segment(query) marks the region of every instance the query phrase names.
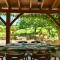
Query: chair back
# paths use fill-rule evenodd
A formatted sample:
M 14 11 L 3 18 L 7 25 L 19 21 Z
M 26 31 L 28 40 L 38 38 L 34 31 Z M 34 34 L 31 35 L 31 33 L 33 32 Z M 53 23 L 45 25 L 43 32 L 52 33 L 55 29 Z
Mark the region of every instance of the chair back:
M 40 41 L 33 41 L 30 43 L 40 43 Z
M 0 52 L 0 56 L 5 56 L 5 53 L 4 52 Z
M 27 41 L 20 41 L 17 43 L 27 43 Z
M 23 59 L 24 58 L 24 54 L 18 54 L 8 53 L 6 54 L 6 58 L 7 60 L 11 60 L 16 59 L 16 60 Z
M 33 54 L 32 57 L 33 58 L 41 60 L 50 60 L 51 59 L 50 54 Z

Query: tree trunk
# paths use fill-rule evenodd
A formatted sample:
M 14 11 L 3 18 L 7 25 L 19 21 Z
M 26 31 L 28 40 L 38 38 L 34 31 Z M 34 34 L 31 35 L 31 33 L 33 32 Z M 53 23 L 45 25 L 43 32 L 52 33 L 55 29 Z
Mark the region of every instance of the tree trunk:
M 35 27 L 34 32 L 36 35 L 36 29 Z
M 51 36 L 51 31 L 50 33 L 51 29 L 49 27 L 48 30 L 49 34 L 48 38 L 52 37 Z
M 36 41 L 36 26 L 34 29 L 34 38 Z
M 58 29 L 58 40 L 60 40 L 60 26 Z

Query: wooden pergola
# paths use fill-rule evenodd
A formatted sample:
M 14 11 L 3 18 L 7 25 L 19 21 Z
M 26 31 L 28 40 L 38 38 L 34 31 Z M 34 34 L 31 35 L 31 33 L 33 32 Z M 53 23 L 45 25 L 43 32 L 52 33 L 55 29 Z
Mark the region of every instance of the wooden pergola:
M 11 26 L 18 18 L 19 17 L 24 13 L 46 13 L 47 14 L 54 19 L 50 14 L 53 13 L 60 13 L 60 0 L 0 0 L 0 12 L 2 12 L 6 13 L 6 18 L 7 16 L 6 21 L 5 23 L 5 19 L 4 21 L 0 16 L 0 20 L 6 25 L 6 44 L 10 43 L 10 28 Z M 19 13 L 15 19 L 11 22 L 10 21 L 10 13 Z

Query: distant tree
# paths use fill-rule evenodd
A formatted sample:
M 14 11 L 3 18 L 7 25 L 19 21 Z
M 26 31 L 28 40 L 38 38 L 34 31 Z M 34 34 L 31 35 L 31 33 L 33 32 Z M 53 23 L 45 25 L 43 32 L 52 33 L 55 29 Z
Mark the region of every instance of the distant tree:
M 50 18 L 45 14 L 28 14 L 30 15 L 25 15 L 21 16 L 21 18 L 19 24 L 19 28 L 22 29 L 29 28 L 33 27 L 34 31 L 35 34 L 38 27 L 43 27 L 41 28 L 46 27 L 47 27 L 47 28 L 49 32 L 50 35 L 51 31 L 50 33 L 51 27 L 49 26 L 55 27 L 54 21 L 53 23 Z

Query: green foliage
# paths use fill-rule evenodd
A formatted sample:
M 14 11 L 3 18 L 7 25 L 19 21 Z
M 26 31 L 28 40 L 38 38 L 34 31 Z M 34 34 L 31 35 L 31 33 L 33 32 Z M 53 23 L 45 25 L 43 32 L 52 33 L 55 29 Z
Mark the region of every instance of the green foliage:
M 6 27 L 1 25 L 0 26 L 0 32 L 5 32 Z
M 20 29 L 22 30 L 18 30 L 13 34 L 16 36 L 25 35 L 26 32 L 25 29 Z
M 12 26 L 11 29 L 12 35 L 17 36 L 29 35 L 43 33 L 41 34 L 46 34 L 50 35 L 50 37 L 58 36 L 57 35 L 57 30 L 55 26 L 55 23 L 50 19 L 52 18 L 50 18 L 45 14 L 30 14 L 28 15 L 22 15 L 19 21 L 19 24 L 16 24 L 19 26 Z M 0 36 L 3 36 L 5 32 L 5 28 L 7 27 L 3 26 L 0 25 Z M 58 19 L 56 18 L 58 18 L 58 14 L 52 14 L 54 18 Z
M 52 26 L 50 25 L 54 26 L 53 22 L 51 21 L 49 17 L 45 14 L 30 14 L 32 15 L 27 15 L 21 16 L 20 23 L 19 24 L 19 28 L 23 27 L 21 28 L 35 27 L 33 28 L 37 27 L 41 27 Z
M 51 33 L 50 32 L 51 37 L 53 37 L 57 35 L 57 33 L 58 33 L 56 29 L 52 28 Z
M 14 36 L 19 36 L 32 34 L 34 31 L 32 28 L 26 28 L 28 29 L 23 29 L 17 30 L 14 34 Z
M 15 31 L 14 32 L 17 30 L 17 26 L 11 26 L 11 31 Z
M 4 32 L 0 32 L 0 37 L 2 37 L 6 34 Z
M 54 22 L 52 22 L 52 20 L 45 14 L 30 14 L 28 15 L 22 15 L 20 19 L 19 25 L 19 29 L 34 28 L 32 29 L 34 30 L 33 33 L 37 34 L 35 33 L 40 33 L 38 32 L 42 30 L 40 29 L 36 29 L 39 27 L 43 28 L 44 32 L 43 30 L 43 33 L 47 33 L 48 30 L 48 35 L 49 34 L 51 34 L 53 37 L 54 34 L 50 32 L 49 33 L 49 29 L 51 32 L 52 28 L 56 28 Z M 31 31 L 30 32 L 31 34 Z M 47 30 L 46 30 L 46 29 L 47 29 Z

